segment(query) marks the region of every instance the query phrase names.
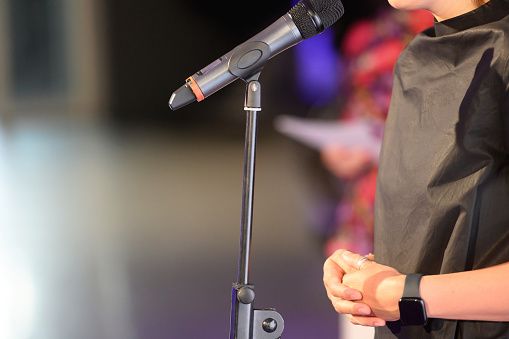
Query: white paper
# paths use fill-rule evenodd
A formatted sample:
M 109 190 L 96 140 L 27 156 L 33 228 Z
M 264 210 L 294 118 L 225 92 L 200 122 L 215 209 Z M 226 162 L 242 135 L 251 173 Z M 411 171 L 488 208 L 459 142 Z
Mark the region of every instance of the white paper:
M 381 126 L 370 123 L 364 120 L 352 121 L 310 119 L 285 115 L 281 115 L 276 118 L 274 122 L 274 127 L 278 132 L 291 138 L 313 149 L 320 150 L 325 146 L 336 145 L 340 145 L 346 147 L 361 147 L 367 150 L 371 155 L 375 161 L 378 161 L 381 145 L 382 135 L 383 131 Z

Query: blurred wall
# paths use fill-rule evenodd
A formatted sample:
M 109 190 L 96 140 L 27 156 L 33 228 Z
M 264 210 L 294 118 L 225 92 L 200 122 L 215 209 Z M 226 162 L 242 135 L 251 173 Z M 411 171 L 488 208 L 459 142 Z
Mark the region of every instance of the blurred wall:
M 0 300 L 0 337 L 12 339 L 167 338 L 220 338 L 228 334 L 231 285 L 236 276 L 245 115 L 243 111 L 244 85 L 239 81 L 204 101 L 173 112 L 166 106 L 171 93 L 183 84 L 186 78 L 272 23 L 289 9 L 288 1 L 258 2 L 246 11 L 244 2 L 203 2 L 176 0 L 156 1 L 80 0 L 0 0 L 0 227 L 0 276 Z M 326 298 L 321 279 L 322 251 L 307 231 L 306 207 L 311 199 L 303 182 L 308 178 L 303 161 L 288 140 L 272 131 L 271 119 L 276 114 L 297 112 L 301 108 L 293 92 L 293 54 L 287 51 L 267 64 L 260 79 L 263 89 L 260 133 L 272 132 L 268 137 L 259 138 L 257 162 L 257 190 L 252 277 L 257 286 L 257 306 L 278 308 L 285 317 L 286 337 L 297 338 L 337 338 L 337 318 Z M 101 121 L 145 128 L 124 130 L 95 123 Z M 186 130 L 195 126 L 213 131 L 204 134 Z M 160 126 L 175 129 L 157 131 Z
M 101 2 L 94 0 L 42 0 L 38 1 L 22 0 L 0 0 L 0 116 L 4 119 L 15 119 L 22 116 L 40 116 L 77 117 L 90 120 L 96 119 L 105 114 L 108 84 L 103 36 L 104 31 Z

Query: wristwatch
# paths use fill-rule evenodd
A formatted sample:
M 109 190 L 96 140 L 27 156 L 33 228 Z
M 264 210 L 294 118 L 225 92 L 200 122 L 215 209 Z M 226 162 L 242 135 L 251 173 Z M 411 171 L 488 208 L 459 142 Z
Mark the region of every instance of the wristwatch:
M 406 276 L 403 294 L 399 302 L 400 318 L 404 325 L 425 325 L 427 322 L 427 316 L 424 301 L 421 299 L 419 290 L 422 274 L 410 274 Z

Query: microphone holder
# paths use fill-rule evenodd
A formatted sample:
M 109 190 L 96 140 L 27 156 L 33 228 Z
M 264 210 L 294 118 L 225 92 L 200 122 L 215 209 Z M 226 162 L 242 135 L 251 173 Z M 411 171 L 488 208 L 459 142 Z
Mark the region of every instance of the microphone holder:
M 237 282 L 233 284 L 232 295 L 231 316 L 230 339 L 275 339 L 280 338 L 284 328 L 284 322 L 282 316 L 272 308 L 262 309 L 254 309 L 253 305 L 255 296 L 254 285 L 249 283 L 249 272 L 251 245 L 253 210 L 255 168 L 258 113 L 261 109 L 261 87 L 258 79 L 260 71 L 247 79 L 243 79 L 247 82 L 245 97 L 246 124 L 243 183 L 241 221 L 238 276 Z

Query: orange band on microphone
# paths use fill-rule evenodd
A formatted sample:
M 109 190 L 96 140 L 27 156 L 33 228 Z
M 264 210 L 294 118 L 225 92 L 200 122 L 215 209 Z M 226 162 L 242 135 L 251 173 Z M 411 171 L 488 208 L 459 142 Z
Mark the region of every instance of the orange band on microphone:
M 204 98 L 204 96 L 201 90 L 192 77 L 189 77 L 189 78 L 185 80 L 187 81 L 191 89 L 195 95 L 197 99 L 198 102 L 203 100 Z

